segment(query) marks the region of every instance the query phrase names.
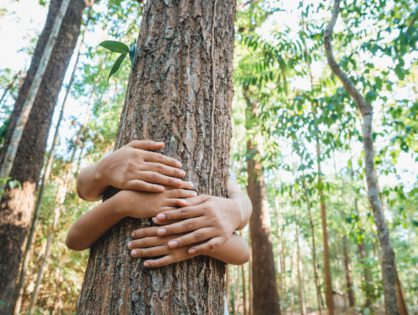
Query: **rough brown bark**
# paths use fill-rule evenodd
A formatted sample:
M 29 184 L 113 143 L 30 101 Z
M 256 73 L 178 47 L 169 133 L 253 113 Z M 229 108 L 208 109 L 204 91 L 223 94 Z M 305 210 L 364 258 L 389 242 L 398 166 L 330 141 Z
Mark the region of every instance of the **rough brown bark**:
M 303 187 L 305 196 L 305 200 L 307 207 L 309 224 L 311 232 L 312 254 L 312 261 L 314 277 L 314 280 L 316 292 L 316 293 L 317 304 L 318 308 L 320 314 L 322 309 L 323 303 L 319 279 L 317 268 L 317 252 L 316 247 L 315 228 L 314 221 L 313 221 L 311 205 L 310 200 L 309 202 L 305 181 L 303 181 Z
M 333 73 L 339 78 L 347 92 L 355 102 L 362 116 L 362 132 L 366 173 L 367 190 L 369 202 L 373 213 L 378 235 L 382 256 L 381 263 L 384 288 L 384 295 L 385 311 L 387 315 L 398 315 L 400 313 L 397 301 L 396 288 L 397 275 L 395 258 L 395 254 L 390 242 L 389 231 L 387 227 L 379 194 L 378 183 L 375 167 L 374 154 L 373 127 L 372 128 L 373 112 L 373 108 L 359 91 L 349 77 L 345 74 L 337 63 L 333 54 L 332 41 L 331 43 L 333 30 L 340 11 L 340 0 L 335 0 L 332 10 L 332 17 L 325 30 L 324 39 L 325 50 L 328 63 Z
M 317 137 L 316 142 L 317 163 L 318 183 L 318 189 L 320 206 L 321 214 L 321 222 L 323 238 L 323 249 L 324 271 L 324 277 L 326 302 L 328 313 L 330 315 L 334 315 L 334 309 L 333 294 L 331 272 L 330 268 L 329 249 L 328 236 L 327 217 L 327 213 L 325 201 L 325 197 L 323 189 L 322 173 L 321 166 L 321 160 L 320 155 L 321 155 L 319 139 Z
M 10 313 L 14 303 L 16 279 L 22 254 L 21 249 L 31 220 L 35 199 L 35 189 L 41 172 L 48 134 L 51 123 L 53 112 L 67 67 L 76 44 L 80 29 L 82 13 L 85 1 L 77 0 L 71 2 L 61 28 L 50 60 L 47 67 L 46 72 L 33 106 L 20 143 L 10 176 L 13 180 L 18 180 L 22 185 L 22 189 L 11 189 L 6 191 L 1 201 L 0 208 L 0 247 L 2 251 L 0 258 L 0 298 L 2 302 L 0 306 L 0 312 Z M 53 0 L 50 5 L 47 20 L 43 31 L 38 41 L 29 70 L 19 93 L 6 134 L 4 146 L 0 154 L 0 161 L 4 159 L 4 154 L 15 126 L 31 82 L 35 73 L 56 14 L 60 4 L 59 0 Z
M 254 138 L 247 141 L 247 163 L 248 183 L 247 190 L 253 206 L 253 212 L 250 221 L 250 230 L 252 253 L 252 262 L 253 312 L 254 315 L 274 314 L 280 314 L 280 302 L 277 287 L 276 274 L 271 233 L 269 213 L 265 203 L 266 199 L 266 192 L 262 166 L 259 160 L 260 145 Z M 257 108 L 255 103 L 250 100 L 248 90 L 244 90 L 244 95 L 247 104 L 246 125 L 247 131 L 251 130 L 251 125 L 254 119 Z
M 343 260 L 345 273 L 346 283 L 346 289 L 348 298 L 349 306 L 350 307 L 354 307 L 355 305 L 355 300 L 353 286 L 353 282 L 351 269 L 348 245 L 347 237 L 345 235 L 343 238 Z
M 232 86 L 232 69 L 235 1 L 170 1 L 152 0 L 145 4 L 137 45 L 136 66 L 130 77 L 116 144 L 118 148 L 134 139 L 151 139 L 166 143 L 164 153 L 182 161 L 184 168 L 198 193 L 209 193 L 225 197 L 228 171 L 230 140 L 230 116 L 233 93 Z M 92 248 L 76 313 L 84 314 L 222 314 L 224 307 L 224 263 L 206 257 L 199 257 L 163 268 L 155 269 L 144 268 L 141 260 L 132 258 L 127 247 L 132 231 L 140 225 L 139 220 L 125 219 L 116 225 L 101 238 Z M 149 221 L 144 219 L 141 225 L 147 225 Z

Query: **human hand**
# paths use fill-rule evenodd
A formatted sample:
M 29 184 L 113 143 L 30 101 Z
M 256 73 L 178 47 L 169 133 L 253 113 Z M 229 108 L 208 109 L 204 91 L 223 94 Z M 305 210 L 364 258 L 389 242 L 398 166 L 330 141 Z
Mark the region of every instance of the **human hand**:
M 185 188 L 192 189 L 192 183 L 186 183 L 180 179 L 185 177 L 185 173 L 181 168 L 181 163 L 177 160 L 159 153 L 151 152 L 160 149 L 164 147 L 164 143 L 147 140 L 135 140 L 102 159 L 95 167 L 95 175 L 97 180 L 105 186 L 112 186 L 118 189 L 133 190 L 151 192 L 159 192 L 164 191 L 164 186 L 176 188 Z
M 176 204 L 183 208 L 168 210 L 164 211 L 153 218 L 154 223 L 165 226 L 156 226 L 138 229 L 133 232 L 133 237 L 137 239 L 143 238 L 149 236 L 169 236 L 177 234 L 184 234 L 171 239 L 168 243 L 168 247 L 171 249 L 187 246 L 185 245 L 195 244 L 187 250 L 189 254 L 197 254 L 212 250 L 225 243 L 241 223 L 241 211 L 238 204 L 232 199 L 203 195 L 195 197 L 176 201 Z M 174 220 L 182 220 L 178 222 L 170 223 Z M 196 244 L 203 242 L 202 244 Z
M 151 236 L 129 242 L 128 246 L 131 250 L 132 257 L 139 258 L 146 258 L 160 256 L 164 256 L 159 258 L 153 259 L 148 259 L 144 261 L 144 266 L 154 268 L 166 266 L 175 263 L 189 259 L 197 255 L 189 254 L 186 247 L 171 249 L 168 247 L 167 242 L 174 238 L 174 236 L 161 237 L 155 236 Z
M 119 192 L 113 197 L 117 199 L 116 203 L 118 207 L 117 211 L 123 214 L 124 217 L 143 218 L 150 218 L 165 210 L 176 208 L 177 203 L 180 199 L 178 198 L 190 198 L 197 195 L 195 191 L 183 189 L 172 189 L 170 190 L 165 190 L 159 193 L 141 192 L 129 190 L 123 190 Z

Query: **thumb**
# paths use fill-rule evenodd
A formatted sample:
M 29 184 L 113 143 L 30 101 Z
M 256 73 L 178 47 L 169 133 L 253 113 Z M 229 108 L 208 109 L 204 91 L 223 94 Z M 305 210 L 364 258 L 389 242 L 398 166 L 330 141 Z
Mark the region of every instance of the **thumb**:
M 210 197 L 211 196 L 204 195 L 201 195 L 191 198 L 180 199 L 176 201 L 176 205 L 180 207 L 193 206 L 195 206 L 203 203 L 207 201 Z

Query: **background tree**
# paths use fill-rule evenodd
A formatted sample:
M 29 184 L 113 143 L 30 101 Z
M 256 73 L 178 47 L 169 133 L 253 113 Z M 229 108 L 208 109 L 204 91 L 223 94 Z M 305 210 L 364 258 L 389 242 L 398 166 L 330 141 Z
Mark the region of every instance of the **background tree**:
M 48 132 L 51 125 L 53 112 L 67 67 L 76 44 L 80 28 L 82 12 L 84 7 L 84 1 L 79 0 L 71 2 L 63 20 L 55 45 L 52 50 L 52 57 L 49 61 L 31 110 L 19 144 L 10 174 L 10 178 L 19 182 L 21 188 L 8 188 L 2 197 L 0 207 L 0 244 L 4 251 L 0 258 L 1 265 L 0 272 L 0 280 L 3 284 L 0 290 L 0 300 L 4 302 L 0 307 L 8 314 L 12 308 L 16 299 L 15 288 L 20 262 L 22 256 L 21 249 L 30 224 L 35 200 L 35 190 L 41 171 L 47 142 Z M 52 1 L 44 29 L 38 41 L 32 60 L 31 65 L 24 82 L 19 92 L 15 106 L 12 112 L 0 158 L 1 162 L 5 163 L 5 152 L 10 144 L 12 135 L 35 74 L 46 43 L 60 5 L 60 1 Z

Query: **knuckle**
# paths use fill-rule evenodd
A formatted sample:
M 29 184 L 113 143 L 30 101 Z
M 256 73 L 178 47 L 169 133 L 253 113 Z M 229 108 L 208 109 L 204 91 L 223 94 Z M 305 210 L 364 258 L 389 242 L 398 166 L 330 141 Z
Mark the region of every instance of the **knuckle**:
M 193 237 L 195 241 L 199 241 L 203 238 L 203 234 L 199 232 L 194 232 L 193 235 Z
M 183 227 L 188 230 L 192 229 L 193 227 L 193 222 L 191 221 L 184 221 L 183 223 Z

